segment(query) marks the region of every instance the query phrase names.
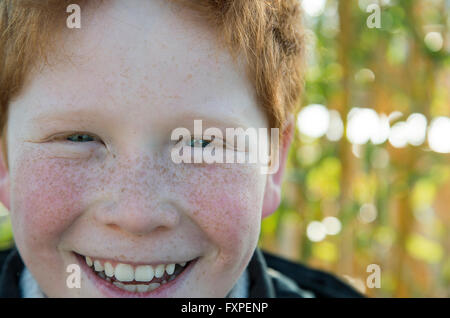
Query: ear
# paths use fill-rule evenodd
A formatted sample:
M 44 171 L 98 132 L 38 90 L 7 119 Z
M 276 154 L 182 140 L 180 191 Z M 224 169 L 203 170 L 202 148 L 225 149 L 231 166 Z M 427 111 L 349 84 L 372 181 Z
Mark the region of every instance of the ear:
M 9 178 L 9 172 L 7 168 L 7 160 L 5 152 L 5 148 L 3 145 L 6 145 L 6 140 L 0 139 L 0 143 L 2 146 L 0 148 L 0 201 L 9 211 L 10 209 L 10 199 Z M 5 136 L 1 137 L 4 138 Z
M 262 212 L 262 219 L 268 216 L 271 214 L 278 208 L 281 201 L 281 187 L 282 179 L 290 146 L 293 138 L 295 127 L 295 123 L 294 116 L 290 116 L 288 123 L 285 127 L 282 132 L 280 143 L 279 158 L 279 166 L 278 171 L 272 174 L 267 174 L 267 180 L 265 190 Z

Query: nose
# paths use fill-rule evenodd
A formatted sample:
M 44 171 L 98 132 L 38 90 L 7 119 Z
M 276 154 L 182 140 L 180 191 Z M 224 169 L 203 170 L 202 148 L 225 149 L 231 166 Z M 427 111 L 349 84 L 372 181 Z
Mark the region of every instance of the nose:
M 149 204 L 145 202 L 145 198 L 136 199 L 136 195 L 132 198 L 118 202 L 114 202 L 107 205 L 107 207 L 100 209 L 96 209 L 95 214 L 96 221 L 111 228 L 120 230 L 136 236 L 141 236 L 149 234 L 156 231 L 165 231 L 176 228 L 180 221 L 180 215 L 176 207 L 169 203 L 163 203 Z
M 164 171 L 168 170 L 163 160 L 158 160 L 157 155 L 147 156 L 136 156 L 128 161 L 124 157 L 123 161 L 128 163 L 126 165 L 122 162 L 116 164 L 116 168 L 111 171 L 107 170 L 109 174 L 109 182 L 104 187 L 102 203 L 102 207 L 97 206 L 94 210 L 96 220 L 102 224 L 135 235 L 145 235 L 155 231 L 161 231 L 175 229 L 180 222 L 181 212 L 180 206 L 175 202 L 168 185 L 169 179 Z
M 146 138 L 145 144 L 130 142 L 128 138 L 126 143 L 116 143 L 117 158 L 108 161 L 105 168 L 100 171 L 98 181 L 102 188 L 102 208 L 94 208 L 96 221 L 111 228 L 137 236 L 142 236 L 157 231 L 169 231 L 177 227 L 180 222 L 182 212 L 182 208 L 171 190 L 171 180 L 168 176 L 169 172 L 167 154 L 158 147 L 158 143 L 148 143 Z M 135 138 L 131 141 L 141 140 Z

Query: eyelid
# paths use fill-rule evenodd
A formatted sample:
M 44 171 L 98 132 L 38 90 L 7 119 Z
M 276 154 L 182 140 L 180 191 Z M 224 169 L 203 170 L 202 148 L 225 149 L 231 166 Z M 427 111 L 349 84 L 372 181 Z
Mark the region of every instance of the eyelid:
M 87 135 L 91 136 L 94 140 L 103 144 L 105 143 L 95 134 L 87 132 L 81 131 L 74 131 L 72 132 L 67 132 L 63 133 L 55 134 L 45 139 L 45 141 L 49 141 L 51 142 L 55 141 L 59 141 L 63 142 L 68 140 L 65 139 L 73 135 Z
M 191 135 L 189 138 L 188 143 L 192 141 L 193 140 L 202 140 L 210 142 L 208 145 L 212 144 L 213 142 L 217 140 L 218 141 L 222 141 L 223 144 L 225 142 L 220 138 L 215 137 L 217 136 L 199 136 Z
M 214 143 L 215 141 L 216 143 L 220 142 L 220 145 L 216 145 L 219 146 L 221 145 L 224 149 L 228 149 L 227 148 L 233 151 L 240 151 L 237 147 L 236 145 L 232 145 L 227 142 L 226 139 L 217 137 L 218 136 L 211 135 L 213 136 L 199 136 L 191 135 L 189 141 L 190 141 L 193 139 L 202 139 L 206 141 L 211 141 L 208 145 L 208 146 Z M 180 137 L 179 141 L 183 141 L 183 137 Z

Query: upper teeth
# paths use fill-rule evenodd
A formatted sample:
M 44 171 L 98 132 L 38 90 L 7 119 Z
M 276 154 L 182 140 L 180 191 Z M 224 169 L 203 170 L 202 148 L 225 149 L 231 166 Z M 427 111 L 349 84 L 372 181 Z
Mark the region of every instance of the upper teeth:
M 104 271 L 107 277 L 115 277 L 118 281 L 127 282 L 135 281 L 140 282 L 150 282 L 154 277 L 159 278 L 163 276 L 166 271 L 168 275 L 173 275 L 175 268 L 176 263 L 153 265 L 145 265 L 133 266 L 129 264 L 122 263 L 118 263 L 114 266 L 112 263 L 107 261 L 103 262 L 99 260 L 95 260 L 93 261 L 90 257 L 86 257 L 85 259 L 88 266 L 94 265 L 94 270 L 98 272 L 102 272 Z M 181 266 L 185 266 L 186 262 L 178 264 Z

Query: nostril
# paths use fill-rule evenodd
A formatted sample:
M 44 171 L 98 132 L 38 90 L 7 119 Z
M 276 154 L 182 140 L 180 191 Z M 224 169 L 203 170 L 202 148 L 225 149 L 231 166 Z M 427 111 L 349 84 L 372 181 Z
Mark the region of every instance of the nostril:
M 147 235 L 151 232 L 154 233 L 159 232 L 163 232 L 171 228 L 165 225 L 154 226 L 150 226 L 147 228 L 136 228 L 135 226 L 131 226 L 131 227 L 126 225 L 122 226 L 119 225 L 114 223 L 111 223 L 106 225 L 107 227 L 113 231 L 117 232 L 126 233 L 136 237 L 139 237 Z
M 152 202 L 152 207 L 143 201 L 142 197 L 136 198 L 133 201 L 129 200 L 123 200 L 113 203 L 102 203 L 101 206 L 97 205 L 93 212 L 95 220 L 99 225 L 105 226 L 109 229 L 116 231 L 128 233 L 141 236 L 152 232 L 156 230 L 159 232 L 166 231 L 178 227 L 181 221 L 181 213 L 177 208 L 169 204 L 161 204 L 156 200 L 145 200 Z
M 117 231 L 121 229 L 120 228 L 117 224 L 107 224 L 107 225 L 110 229 L 117 230 Z

